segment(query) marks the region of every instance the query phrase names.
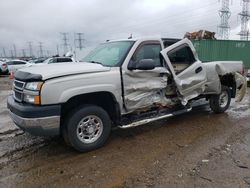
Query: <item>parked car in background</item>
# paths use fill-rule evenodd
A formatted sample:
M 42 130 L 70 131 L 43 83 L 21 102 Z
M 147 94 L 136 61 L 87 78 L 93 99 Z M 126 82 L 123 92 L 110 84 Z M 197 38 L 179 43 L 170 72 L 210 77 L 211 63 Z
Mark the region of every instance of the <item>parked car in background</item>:
M 8 60 L 5 58 L 1 58 L 0 61 L 2 62 L 6 62 Z
M 35 64 L 43 63 L 47 58 L 38 58 L 36 59 L 35 59 L 28 61 L 28 63 Z
M 73 58 L 69 57 L 51 57 L 53 58 L 49 58 L 40 63 L 32 64 L 32 66 L 36 66 L 37 64 L 37 66 L 50 64 L 61 63 L 70 63 L 75 62 L 77 61 Z
M 9 60 L 11 61 L 7 61 L 6 63 L 8 67 L 8 71 L 10 72 L 14 72 L 13 73 L 22 68 L 28 67 L 32 65 L 31 64 L 25 61 L 21 60 Z
M 1 61 L 0 62 L 0 74 L 8 74 L 8 68 L 6 63 Z
M 250 72 L 248 72 L 246 76 L 247 82 L 248 87 L 250 87 Z

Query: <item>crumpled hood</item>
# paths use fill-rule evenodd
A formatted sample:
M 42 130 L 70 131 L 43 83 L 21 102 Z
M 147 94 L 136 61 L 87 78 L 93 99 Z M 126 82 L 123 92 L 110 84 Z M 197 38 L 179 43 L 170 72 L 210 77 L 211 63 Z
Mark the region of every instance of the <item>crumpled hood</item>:
M 83 62 L 79 62 L 77 63 L 66 63 L 50 64 L 41 66 L 37 66 L 25 68 L 20 70 L 15 73 L 15 78 L 19 80 L 28 81 L 28 80 L 33 81 L 41 79 L 44 80 L 56 77 L 71 75 L 78 74 L 91 73 L 109 71 L 111 67 L 105 67 L 99 64 L 89 63 Z

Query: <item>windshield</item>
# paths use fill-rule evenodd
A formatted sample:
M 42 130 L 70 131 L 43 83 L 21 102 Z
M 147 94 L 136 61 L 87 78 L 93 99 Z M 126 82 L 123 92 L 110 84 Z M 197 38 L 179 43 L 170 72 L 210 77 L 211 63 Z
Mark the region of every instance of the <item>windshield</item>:
M 134 42 L 132 41 L 121 41 L 117 42 L 112 42 L 104 43 L 100 45 L 92 51 L 86 56 L 80 61 L 82 61 L 86 62 L 99 63 L 105 66 L 111 66 L 111 67 L 119 65 L 124 59 L 126 56 L 129 50 L 132 46 Z

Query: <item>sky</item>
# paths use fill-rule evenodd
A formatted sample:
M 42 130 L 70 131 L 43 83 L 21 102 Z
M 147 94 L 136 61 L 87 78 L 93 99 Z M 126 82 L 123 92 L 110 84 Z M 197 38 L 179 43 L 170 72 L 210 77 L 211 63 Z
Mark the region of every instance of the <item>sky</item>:
M 15 46 L 17 54 L 21 55 L 24 51 L 29 56 L 29 47 L 28 42 L 32 42 L 32 47 L 34 55 L 39 55 L 39 42 L 42 42 L 44 54 L 51 55 L 55 54 L 57 50 L 57 45 L 61 55 L 64 51 L 62 37 L 62 32 L 66 32 L 69 44 L 69 49 L 74 50 L 74 39 L 75 33 L 84 33 L 84 46 L 86 47 L 81 50 L 77 49 L 78 56 L 84 55 L 93 47 L 109 39 L 127 38 L 132 34 L 133 37 L 155 37 L 182 38 L 187 31 L 191 32 L 203 29 L 216 32 L 218 31 L 217 27 L 220 21 L 218 11 L 222 3 L 217 0 L 211 0 L 207 1 L 201 0 L 0 0 L 0 56 L 3 56 L 3 49 L 4 47 L 6 55 L 10 55 L 12 49 L 12 54 Z M 241 11 L 240 0 L 234 0 L 230 3 L 231 17 L 229 22 L 231 28 L 230 39 L 240 39 L 237 34 L 240 30 L 240 20 L 237 14 Z

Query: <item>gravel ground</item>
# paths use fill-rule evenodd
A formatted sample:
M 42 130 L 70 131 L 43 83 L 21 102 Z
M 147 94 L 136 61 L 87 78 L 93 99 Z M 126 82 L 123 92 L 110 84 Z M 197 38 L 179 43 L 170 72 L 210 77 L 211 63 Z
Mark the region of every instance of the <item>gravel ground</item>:
M 248 93 L 241 103 L 232 103 L 230 109 L 224 114 L 213 114 L 205 103 L 195 108 L 192 112 L 139 127 L 125 130 L 114 130 L 108 142 L 103 148 L 87 153 L 81 154 L 66 146 L 60 137 L 50 138 L 34 137 L 18 129 L 9 118 L 6 106 L 6 99 L 10 93 L 11 83 L 7 78 L 0 77 L 0 187 L 124 187 L 186 187 L 237 188 L 250 187 L 250 97 Z

